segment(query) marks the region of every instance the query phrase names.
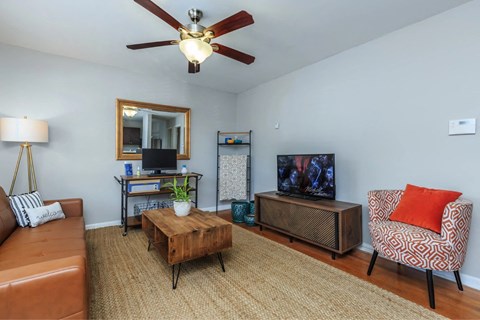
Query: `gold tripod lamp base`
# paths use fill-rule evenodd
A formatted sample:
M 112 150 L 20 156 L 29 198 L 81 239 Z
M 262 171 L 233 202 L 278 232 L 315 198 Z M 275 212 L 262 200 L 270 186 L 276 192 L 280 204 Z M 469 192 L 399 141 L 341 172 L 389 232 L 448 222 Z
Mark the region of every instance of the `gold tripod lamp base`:
M 20 145 L 20 149 L 13 178 L 12 181 L 9 193 L 9 195 L 12 195 L 18 172 L 22 157 L 24 149 L 26 149 L 27 157 L 28 180 L 29 186 L 29 192 L 35 191 L 37 190 L 37 186 L 32 154 L 31 149 L 31 144 L 26 142 Z
M 27 119 L 26 117 L 22 119 L 18 118 L 0 118 L 0 140 L 7 142 L 21 142 L 20 149 L 10 189 L 9 195 L 12 195 L 22 157 L 24 149 L 26 149 L 27 157 L 28 180 L 29 184 L 29 192 L 37 190 L 37 185 L 30 142 L 37 143 L 44 143 L 48 142 L 48 126 L 47 121 Z

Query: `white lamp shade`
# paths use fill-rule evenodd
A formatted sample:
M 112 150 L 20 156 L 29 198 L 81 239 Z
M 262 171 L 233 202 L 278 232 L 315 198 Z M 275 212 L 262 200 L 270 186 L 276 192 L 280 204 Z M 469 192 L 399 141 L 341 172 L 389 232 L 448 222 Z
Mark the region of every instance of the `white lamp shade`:
M 9 118 L 0 118 L 0 140 L 4 141 L 19 142 L 48 142 L 48 125 L 47 121 L 27 119 Z
M 198 39 L 185 39 L 180 42 L 179 45 L 180 50 L 191 63 L 196 63 L 200 64 L 208 57 L 212 54 L 213 50 L 210 44 Z

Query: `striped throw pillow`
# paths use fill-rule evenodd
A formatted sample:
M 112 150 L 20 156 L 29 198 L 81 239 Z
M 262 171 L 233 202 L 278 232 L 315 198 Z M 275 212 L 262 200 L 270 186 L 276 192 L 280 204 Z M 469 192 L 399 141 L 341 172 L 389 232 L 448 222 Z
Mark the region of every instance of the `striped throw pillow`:
M 30 221 L 26 212 L 26 208 L 35 208 L 39 207 L 44 206 L 44 204 L 38 191 L 33 191 L 35 192 L 18 195 L 9 196 L 10 205 L 16 217 L 18 225 L 22 227 L 26 227 L 30 225 Z

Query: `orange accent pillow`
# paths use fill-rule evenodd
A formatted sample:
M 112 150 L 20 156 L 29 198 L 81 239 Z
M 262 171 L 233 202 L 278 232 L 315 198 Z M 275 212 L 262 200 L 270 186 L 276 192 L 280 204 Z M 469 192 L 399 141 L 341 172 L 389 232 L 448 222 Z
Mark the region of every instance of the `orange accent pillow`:
M 444 190 L 430 189 L 407 184 L 401 200 L 389 219 L 392 221 L 396 221 L 421 227 L 431 230 L 438 233 L 441 233 L 441 229 L 442 217 L 444 209 L 447 204 L 456 200 L 463 194 L 459 192 Z

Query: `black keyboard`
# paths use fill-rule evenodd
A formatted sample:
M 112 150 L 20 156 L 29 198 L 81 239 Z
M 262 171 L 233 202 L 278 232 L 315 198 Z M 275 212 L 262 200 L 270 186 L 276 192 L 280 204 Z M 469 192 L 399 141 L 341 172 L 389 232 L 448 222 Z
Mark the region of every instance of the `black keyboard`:
M 167 173 L 155 174 L 151 173 L 146 175 L 149 177 L 154 177 L 171 176 L 183 176 L 183 174 L 181 173 Z

